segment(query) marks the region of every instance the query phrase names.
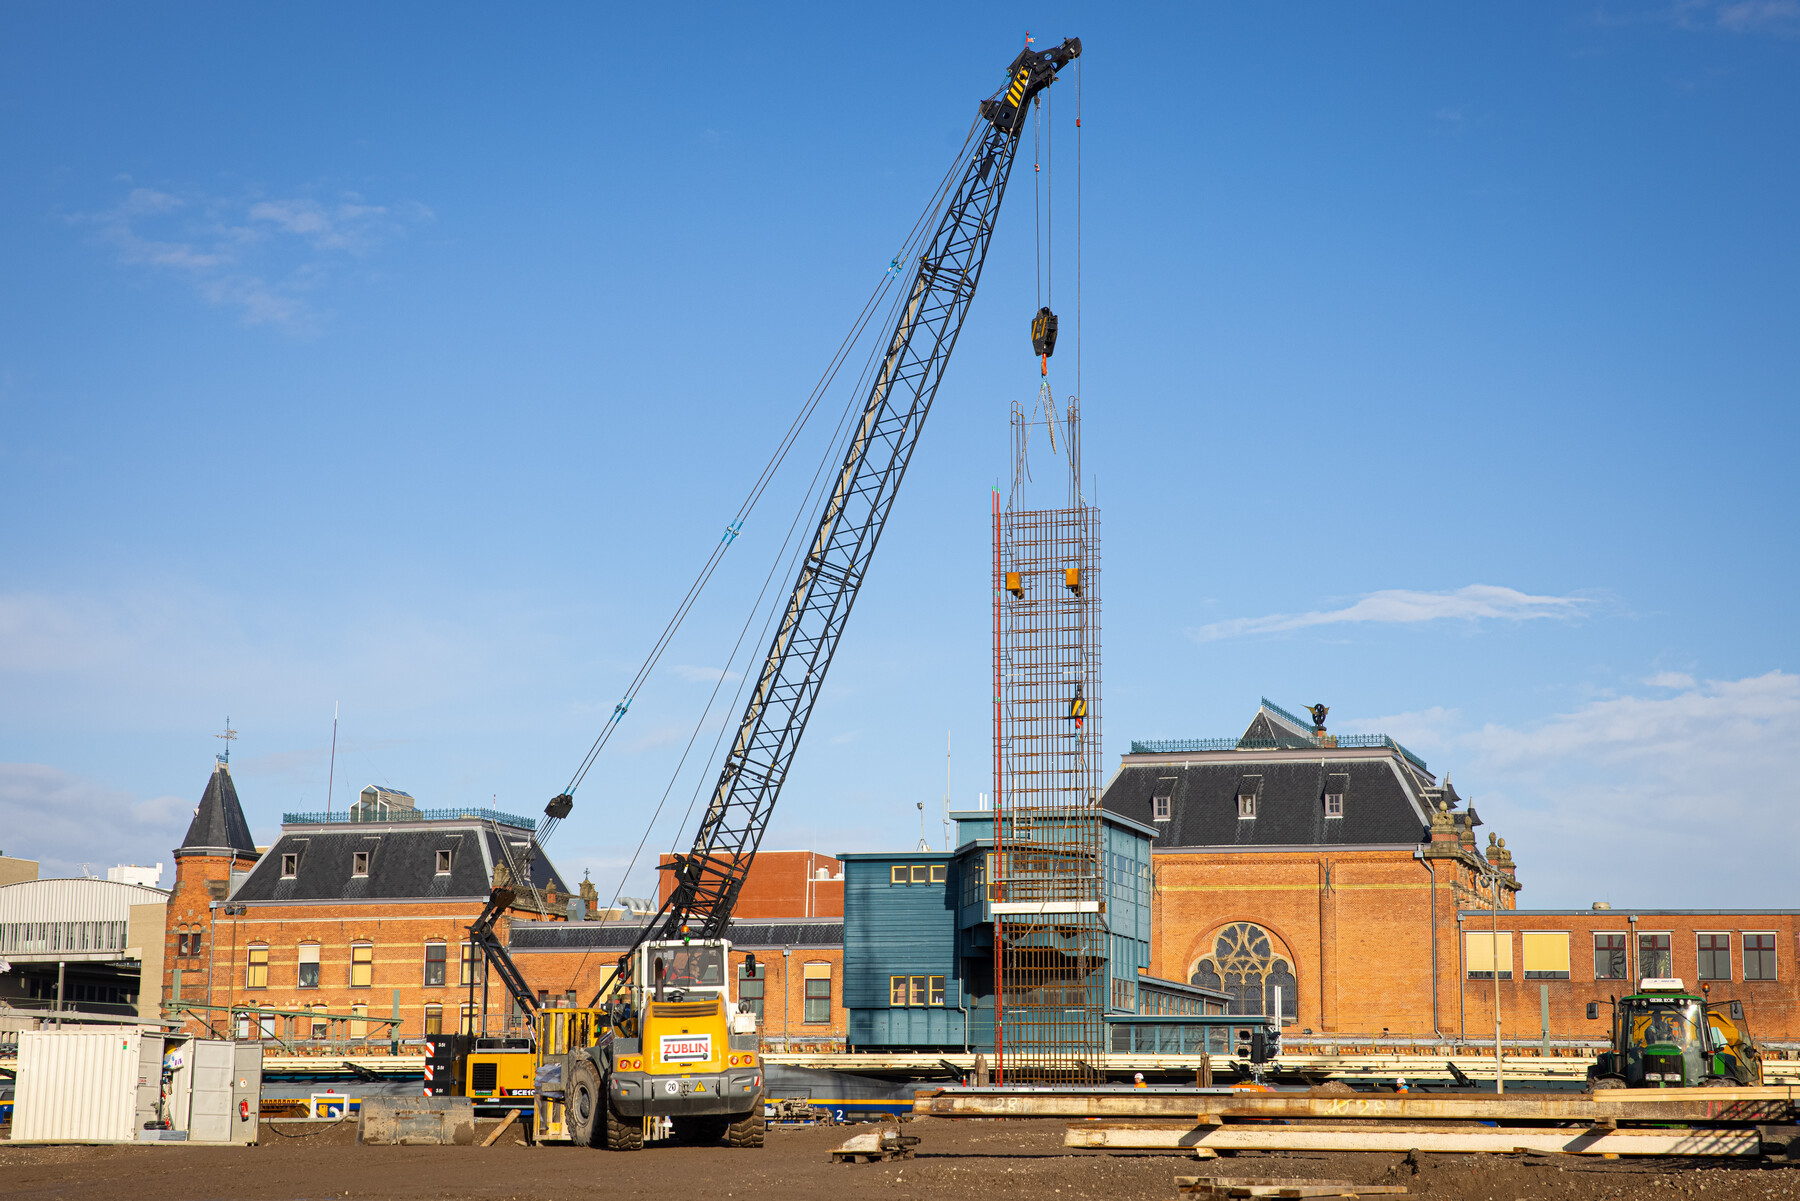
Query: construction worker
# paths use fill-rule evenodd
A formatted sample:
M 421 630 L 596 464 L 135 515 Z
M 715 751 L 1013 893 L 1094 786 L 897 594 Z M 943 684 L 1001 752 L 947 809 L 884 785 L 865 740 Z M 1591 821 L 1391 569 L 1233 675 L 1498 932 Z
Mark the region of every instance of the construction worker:
M 1404 1077 L 1397 1077 L 1395 1089 L 1396 1093 L 1409 1093 L 1410 1089 Z
M 1134 1074 L 1134 1088 L 1143 1088 L 1147 1087 L 1143 1073 L 1141 1071 Z

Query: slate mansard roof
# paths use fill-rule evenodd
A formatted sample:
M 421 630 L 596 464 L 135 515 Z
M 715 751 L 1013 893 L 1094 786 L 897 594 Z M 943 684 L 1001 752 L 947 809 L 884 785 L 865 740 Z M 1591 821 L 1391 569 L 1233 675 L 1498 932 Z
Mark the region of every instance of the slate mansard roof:
M 496 864 L 507 861 L 499 840 L 506 838 L 516 859 L 531 846 L 533 882 L 542 890 L 553 883 L 560 897 L 570 890 L 529 833 L 484 821 L 462 821 L 375 822 L 325 827 L 289 826 L 231 895 L 231 900 L 254 902 L 483 899 L 489 894 Z M 367 876 L 353 875 L 355 852 L 370 851 Z M 437 851 L 452 851 L 450 873 L 437 874 Z M 295 878 L 282 878 L 284 856 L 298 855 Z
M 1194 743 L 1192 751 L 1177 744 L 1136 744 L 1108 785 L 1102 801 L 1104 809 L 1157 828 L 1154 849 L 1271 846 L 1328 846 L 1418 844 L 1429 840 L 1430 813 L 1440 798 L 1459 805 L 1453 789 L 1439 784 L 1410 753 L 1388 739 L 1358 738 L 1356 746 L 1333 746 L 1267 702 L 1240 739 Z M 1329 793 L 1344 796 L 1342 817 L 1326 817 L 1324 798 Z M 1239 797 L 1255 796 L 1254 818 L 1239 818 Z M 1169 797 L 1169 819 L 1153 820 L 1157 796 Z
M 227 765 L 220 761 L 213 771 L 186 835 L 176 851 L 177 855 L 219 854 L 223 855 L 244 854 L 255 856 L 256 849 Z
M 510 925 L 508 932 L 509 951 L 621 951 L 632 945 L 644 924 L 635 922 L 578 922 L 556 923 L 527 922 Z M 724 934 L 735 950 L 778 949 L 785 946 L 814 948 L 840 946 L 844 943 L 844 922 L 840 921 L 728 921 Z

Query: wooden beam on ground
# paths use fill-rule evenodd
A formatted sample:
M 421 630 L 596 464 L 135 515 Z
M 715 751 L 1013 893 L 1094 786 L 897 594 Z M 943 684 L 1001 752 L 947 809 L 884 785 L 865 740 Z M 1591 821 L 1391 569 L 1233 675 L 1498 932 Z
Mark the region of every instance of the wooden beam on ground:
M 1064 1146 L 1089 1149 L 1195 1151 L 1241 1150 L 1430 1152 L 1449 1153 L 1513 1153 L 1521 1151 L 1605 1156 L 1753 1156 L 1761 1153 L 1761 1140 L 1757 1130 L 1707 1129 L 1618 1131 L 1598 1135 L 1586 1130 L 1474 1126 L 1464 1129 L 1451 1128 L 1398 1130 L 1380 1127 L 1349 1130 L 1323 1130 L 1311 1125 L 1202 1127 L 1095 1125 L 1084 1124 L 1068 1128 Z
M 1304 1178 L 1251 1178 L 1176 1176 L 1176 1183 L 1179 1197 L 1245 1198 L 1262 1197 L 1285 1198 L 1343 1197 L 1408 1194 L 1407 1186 L 1389 1185 L 1359 1185 L 1348 1181 Z
M 520 1113 L 519 1109 L 512 1109 L 493 1131 L 479 1144 L 483 1147 L 492 1146 L 501 1136 L 505 1132 L 518 1121 Z

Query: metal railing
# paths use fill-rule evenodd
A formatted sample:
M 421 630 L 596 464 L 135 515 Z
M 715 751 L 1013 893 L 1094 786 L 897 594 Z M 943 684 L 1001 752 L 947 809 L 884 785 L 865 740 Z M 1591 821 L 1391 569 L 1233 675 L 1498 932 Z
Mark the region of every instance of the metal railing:
M 1384 748 L 1397 752 L 1422 771 L 1430 770 L 1424 760 L 1385 734 L 1352 734 L 1348 735 L 1328 735 L 1322 739 L 1301 739 L 1297 737 L 1289 741 L 1244 738 L 1240 739 L 1224 738 L 1160 740 L 1133 740 L 1130 745 L 1132 754 L 1166 754 L 1226 751 L 1254 751 L 1349 748 Z
M 284 825 L 359 824 L 387 822 L 464 820 L 486 820 L 529 831 L 535 830 L 536 820 L 487 808 L 472 807 L 453 809 L 419 809 L 394 811 L 385 815 L 352 817 L 348 812 L 283 813 L 282 820 Z

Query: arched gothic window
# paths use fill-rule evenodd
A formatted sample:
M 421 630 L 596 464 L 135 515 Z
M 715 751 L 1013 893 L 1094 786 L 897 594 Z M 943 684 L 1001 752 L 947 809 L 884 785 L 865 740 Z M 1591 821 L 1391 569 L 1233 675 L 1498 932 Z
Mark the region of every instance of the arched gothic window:
M 1297 979 L 1288 960 L 1267 931 L 1255 924 L 1239 921 L 1220 930 L 1211 953 L 1200 959 L 1191 975 L 1191 983 L 1230 994 L 1228 1012 L 1237 1016 L 1274 1013 L 1278 988 L 1282 1019 L 1291 1021 L 1297 1017 Z

